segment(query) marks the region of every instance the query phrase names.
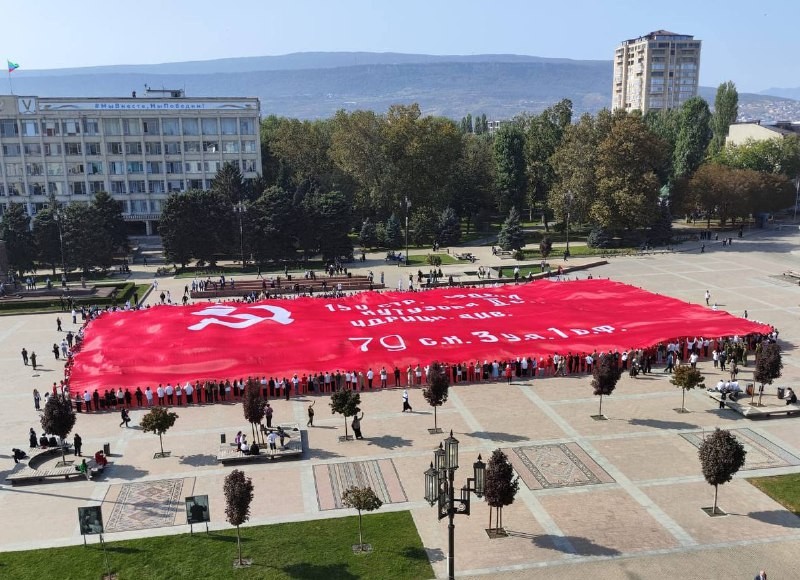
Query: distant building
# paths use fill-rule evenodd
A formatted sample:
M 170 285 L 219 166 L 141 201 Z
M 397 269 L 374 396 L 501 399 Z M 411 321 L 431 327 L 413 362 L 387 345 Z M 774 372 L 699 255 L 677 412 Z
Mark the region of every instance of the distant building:
M 25 204 L 31 216 L 48 205 L 51 194 L 59 204 L 89 201 L 95 192 L 106 191 L 122 203 L 124 219 L 141 232 L 150 234 L 161 213 L 162 203 L 169 193 L 195 189 L 208 189 L 217 171 L 228 161 L 238 165 L 245 179 L 255 179 L 261 171 L 261 151 L 259 141 L 260 104 L 258 98 L 222 97 L 196 98 L 185 97 L 183 91 L 148 91 L 145 97 L 109 98 L 49 98 L 30 96 L 0 95 L 0 216 L 10 201 Z
M 701 47 L 701 40 L 695 40 L 693 36 L 677 34 L 662 30 L 658 30 L 638 38 L 623 41 L 615 51 L 612 96 L 612 109 L 639 110 L 643 112 L 678 108 L 687 100 L 697 95 Z
M 492 135 L 504 125 L 508 124 L 512 121 L 506 120 L 488 120 L 487 123 L 487 130 L 488 134 Z
M 759 121 L 733 123 L 729 126 L 729 130 L 726 140 L 726 144 L 740 145 L 750 140 L 760 141 L 772 139 L 776 140 L 781 139 L 788 135 L 796 135 L 800 136 L 800 123 L 795 123 L 787 121 L 782 121 L 771 124 L 763 124 Z

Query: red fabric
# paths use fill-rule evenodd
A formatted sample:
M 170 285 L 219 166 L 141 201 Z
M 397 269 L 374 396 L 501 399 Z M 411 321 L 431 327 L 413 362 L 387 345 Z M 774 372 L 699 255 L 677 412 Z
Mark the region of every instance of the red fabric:
M 159 383 L 254 376 L 281 376 L 339 370 L 399 369 L 439 360 L 454 363 L 477 359 L 488 360 L 617 349 L 644 348 L 675 337 L 713 337 L 771 331 L 769 326 L 609 280 L 554 282 L 544 280 L 521 285 L 475 289 L 441 289 L 424 292 L 361 293 L 341 299 L 302 298 L 295 300 L 271 300 L 250 304 L 198 304 L 190 306 L 159 306 L 140 311 L 105 313 L 89 324 L 71 376 L 72 391 L 81 393 L 84 388 L 153 386 Z

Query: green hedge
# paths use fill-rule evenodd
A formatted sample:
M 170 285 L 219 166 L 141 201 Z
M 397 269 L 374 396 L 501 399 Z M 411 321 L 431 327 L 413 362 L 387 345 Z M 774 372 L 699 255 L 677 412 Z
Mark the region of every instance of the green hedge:
M 118 291 L 116 299 L 109 297 L 100 298 L 95 296 L 78 297 L 74 297 L 75 304 L 106 306 L 104 305 L 124 304 L 128 299 L 132 297 L 137 287 L 136 283 L 128 282 L 113 284 L 97 284 L 96 287 L 117 287 Z M 59 297 L 49 297 L 39 300 L 7 301 L 0 301 L 0 311 L 37 311 L 60 310 L 61 304 Z M 140 300 L 143 296 L 143 292 L 140 292 Z M 147 288 L 147 284 L 142 287 Z

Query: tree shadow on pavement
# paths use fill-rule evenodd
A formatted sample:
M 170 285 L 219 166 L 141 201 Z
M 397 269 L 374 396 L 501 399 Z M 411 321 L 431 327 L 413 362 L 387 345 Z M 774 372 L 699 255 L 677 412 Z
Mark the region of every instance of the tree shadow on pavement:
M 196 467 L 217 465 L 217 461 L 216 456 L 208 454 L 197 454 L 195 455 L 181 456 L 179 460 L 180 464 L 190 465 Z
M 383 449 L 396 449 L 402 447 L 407 447 L 413 444 L 411 440 L 396 436 L 385 435 L 380 437 L 368 437 L 364 438 L 370 443 L 368 444 L 377 446 Z
M 468 433 L 463 433 L 467 436 L 492 441 L 510 443 L 525 441 L 529 440 L 529 437 L 502 432 L 482 431 L 476 431 Z
M 617 556 L 622 553 L 615 549 L 599 545 L 587 538 L 583 537 L 554 535 L 548 534 L 531 534 L 517 531 L 507 530 L 508 535 L 511 536 L 530 538 L 535 546 L 542 548 L 553 549 L 561 552 L 583 556 Z
M 685 422 L 677 421 L 671 421 L 655 419 L 632 419 L 628 421 L 629 425 L 648 427 L 659 429 L 672 429 L 676 430 L 689 429 L 697 429 L 701 428 L 697 425 Z
M 751 512 L 744 516 L 769 524 L 789 528 L 800 528 L 800 517 L 789 511 L 785 510 L 771 510 L 767 511 Z

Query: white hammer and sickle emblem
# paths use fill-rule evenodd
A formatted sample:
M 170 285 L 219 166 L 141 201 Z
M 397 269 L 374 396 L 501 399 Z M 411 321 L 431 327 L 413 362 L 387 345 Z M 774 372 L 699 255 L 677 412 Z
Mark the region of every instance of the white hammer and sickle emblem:
M 219 305 L 210 307 L 191 314 L 201 316 L 208 316 L 197 323 L 188 327 L 191 330 L 201 330 L 210 325 L 215 324 L 237 329 L 247 328 L 265 320 L 271 320 L 283 325 L 287 325 L 294 322 L 289 311 L 281 307 L 269 305 L 264 305 L 249 307 L 253 309 L 266 310 L 272 314 L 272 316 L 258 316 L 250 313 L 232 314 L 236 311 L 236 307 Z M 224 320 L 216 317 L 223 317 L 238 320 L 237 322 L 230 320 Z

